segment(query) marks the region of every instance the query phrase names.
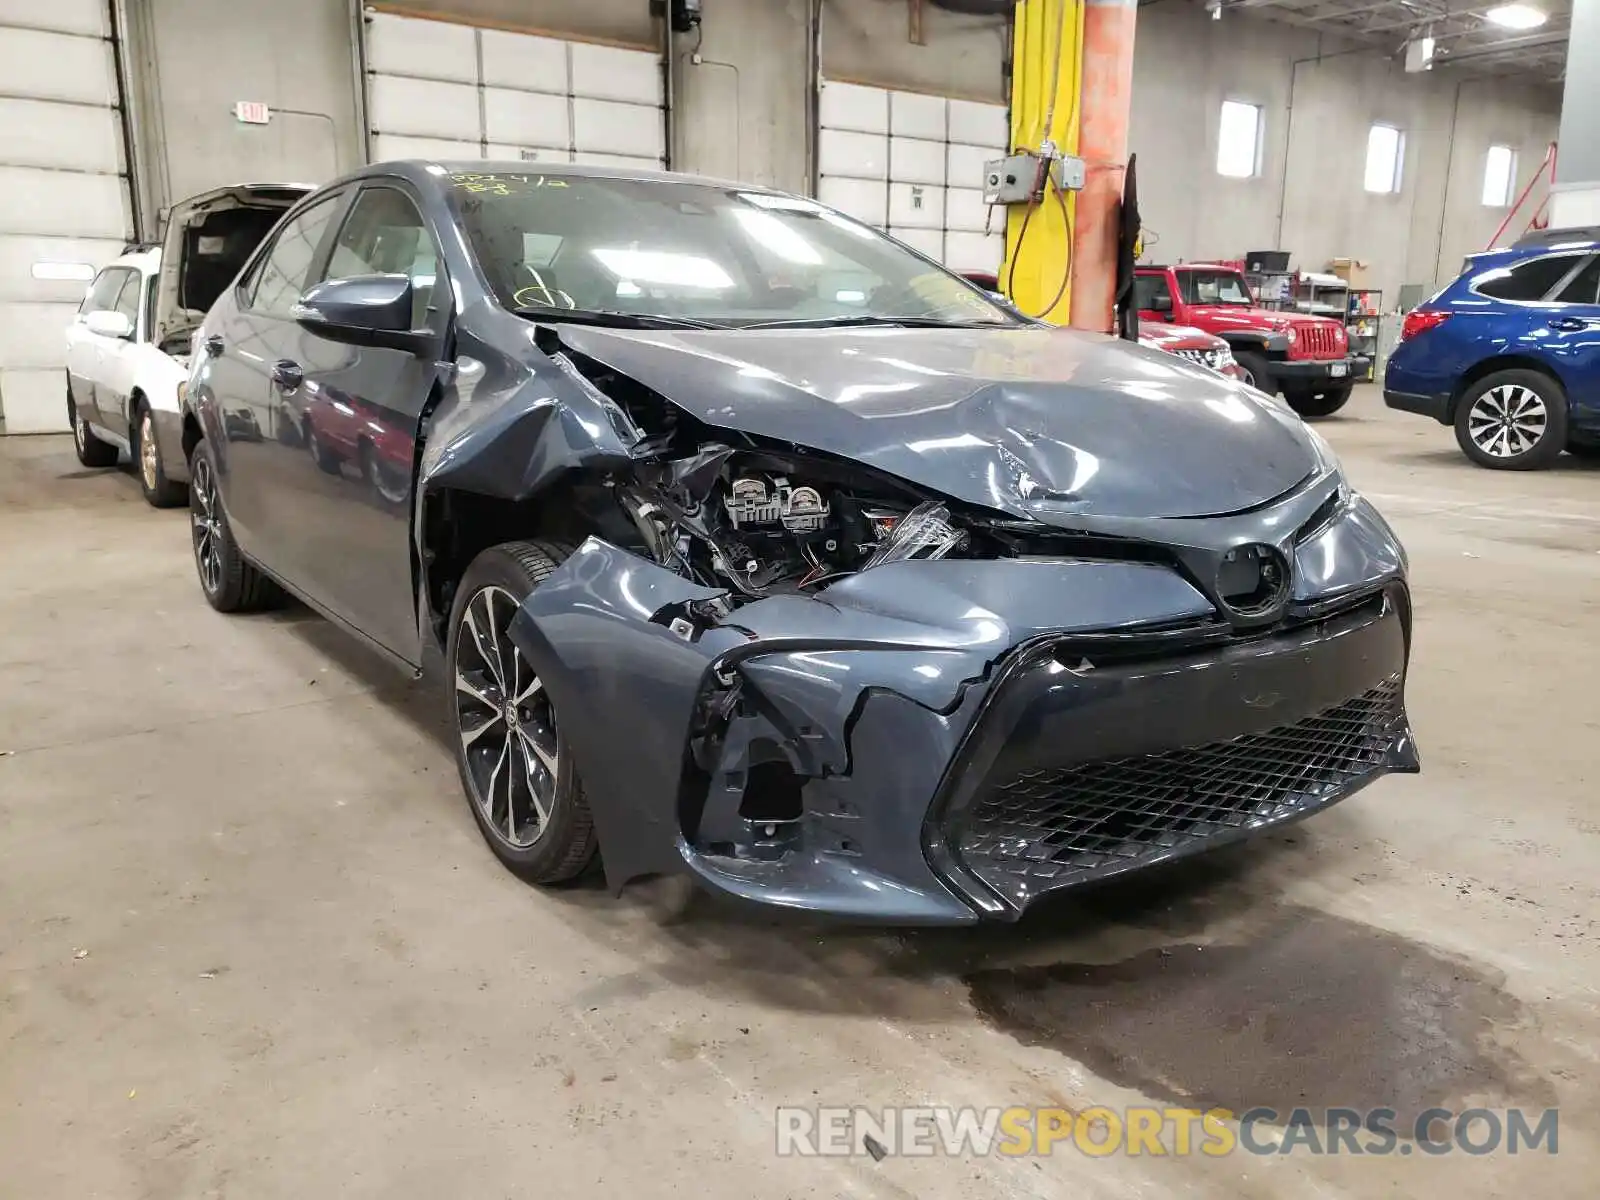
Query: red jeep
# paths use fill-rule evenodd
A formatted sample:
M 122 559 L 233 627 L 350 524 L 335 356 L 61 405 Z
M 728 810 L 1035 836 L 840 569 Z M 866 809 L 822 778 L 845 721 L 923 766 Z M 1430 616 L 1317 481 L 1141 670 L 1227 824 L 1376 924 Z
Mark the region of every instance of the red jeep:
M 1353 379 L 1364 372 L 1367 360 L 1350 354 L 1346 330 L 1339 320 L 1290 311 L 1272 311 L 1259 306 L 1242 272 L 1232 266 L 1199 263 L 1174 266 L 1141 266 L 1136 269 L 1136 293 L 1141 322 L 1165 322 L 1197 327 L 1226 339 L 1247 381 L 1268 394 L 1282 393 L 1289 405 L 1304 417 L 1326 416 L 1340 409 L 1350 397 Z

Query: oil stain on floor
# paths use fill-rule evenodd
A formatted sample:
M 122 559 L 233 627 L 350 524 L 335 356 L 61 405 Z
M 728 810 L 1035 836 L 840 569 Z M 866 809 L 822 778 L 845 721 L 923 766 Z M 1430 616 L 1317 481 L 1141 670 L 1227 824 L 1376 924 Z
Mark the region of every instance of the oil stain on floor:
M 1240 1111 L 1266 1105 L 1286 1117 L 1295 1108 L 1394 1108 L 1402 1132 L 1422 1110 L 1436 1106 L 1459 1109 L 1471 1103 L 1554 1105 L 1553 1087 L 1500 1039 L 1526 1022 L 1520 1003 L 1475 968 L 1393 933 L 1317 911 L 1286 906 L 1239 944 L 1176 943 L 1107 965 L 1072 963 L 977 970 L 964 976 L 975 1007 L 986 1020 L 1027 1044 L 1054 1048 L 1110 1081 L 1167 1102 Z

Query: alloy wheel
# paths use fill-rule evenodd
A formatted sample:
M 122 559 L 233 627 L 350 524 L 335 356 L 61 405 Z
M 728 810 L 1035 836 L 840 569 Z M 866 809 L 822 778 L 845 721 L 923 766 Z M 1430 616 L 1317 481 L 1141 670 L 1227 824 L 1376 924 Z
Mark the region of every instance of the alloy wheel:
M 192 536 L 197 567 L 202 584 L 208 594 L 215 595 L 221 586 L 223 574 L 222 549 L 222 531 L 214 475 L 209 462 L 203 454 L 195 457 L 191 485 L 192 498 L 191 515 Z
M 508 635 L 509 627 L 520 605 L 516 597 L 505 589 L 489 585 L 472 596 L 463 613 L 456 633 L 454 690 L 457 722 L 474 803 L 495 836 L 516 849 L 525 849 L 537 842 L 549 825 L 559 782 L 561 744 L 553 708 L 538 676 Z
M 145 410 L 141 415 L 139 431 L 139 449 L 142 478 L 148 490 L 155 491 L 158 486 L 159 463 L 153 428 L 153 422 L 149 411 Z
M 1467 418 L 1468 436 L 1483 453 L 1493 458 L 1508 459 L 1523 455 L 1539 444 L 1546 431 L 1549 415 L 1544 400 L 1530 388 L 1516 384 L 1504 384 L 1484 392 L 1474 401 Z

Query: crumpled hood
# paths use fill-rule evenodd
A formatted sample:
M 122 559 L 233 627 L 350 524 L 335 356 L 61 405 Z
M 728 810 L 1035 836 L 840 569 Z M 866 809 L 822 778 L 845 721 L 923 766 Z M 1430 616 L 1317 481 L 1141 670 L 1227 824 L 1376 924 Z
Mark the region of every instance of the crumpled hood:
M 1074 515 L 1145 518 L 1223 515 L 1263 504 L 1294 488 L 1318 469 L 1320 458 L 1300 421 L 1232 381 L 1168 355 L 1104 336 L 1042 328 L 647 331 L 561 325 L 557 330 L 565 346 L 637 381 L 710 426 L 788 442 L 858 461 L 950 498 L 1056 524 Z

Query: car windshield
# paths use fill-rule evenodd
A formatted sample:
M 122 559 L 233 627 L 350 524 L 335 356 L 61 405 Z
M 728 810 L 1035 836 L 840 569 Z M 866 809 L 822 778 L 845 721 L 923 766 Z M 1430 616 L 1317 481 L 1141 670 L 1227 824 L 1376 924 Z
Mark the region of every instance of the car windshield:
M 1215 271 L 1183 270 L 1176 272 L 1186 304 L 1228 304 L 1253 305 L 1254 301 L 1243 277 L 1238 272 L 1221 270 Z
M 578 310 L 592 316 L 680 321 L 686 324 L 745 326 L 768 324 L 891 323 L 1017 325 L 1018 321 L 971 284 L 866 226 L 807 199 L 703 183 L 492 170 L 451 175 L 451 202 L 486 278 L 504 307 L 546 315 L 551 310 Z

